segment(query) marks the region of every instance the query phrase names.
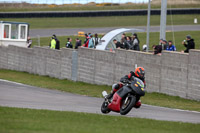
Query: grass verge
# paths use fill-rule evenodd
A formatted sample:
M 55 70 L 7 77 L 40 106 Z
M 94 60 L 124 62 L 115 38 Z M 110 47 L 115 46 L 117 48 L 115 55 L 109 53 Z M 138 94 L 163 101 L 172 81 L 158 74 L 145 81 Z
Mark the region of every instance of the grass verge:
M 53 18 L 2 18 L 1 21 L 9 21 L 26 22 L 30 24 L 30 28 L 33 29 L 43 29 L 62 28 L 84 28 L 103 27 L 117 27 L 124 26 L 122 27 L 131 26 L 133 27 L 138 26 L 146 26 L 147 22 L 147 16 L 143 16 L 139 15 L 141 16 L 118 16 L 98 17 L 73 17 Z M 189 15 L 174 15 L 172 16 L 173 20 L 172 20 L 170 15 L 167 15 L 167 25 L 171 25 L 171 21 L 173 24 L 174 25 L 194 25 L 194 18 L 196 18 L 200 21 L 200 15 L 196 14 L 191 14 Z M 151 22 L 150 22 L 152 26 L 159 25 L 160 25 L 160 16 L 158 15 L 151 15 Z
M 185 50 L 186 49 L 181 43 L 186 37 L 188 34 L 192 36 L 192 38 L 194 38 L 196 46 L 195 48 L 198 49 L 200 49 L 200 41 L 199 34 L 200 36 L 200 31 L 182 31 L 180 32 L 174 32 L 175 38 L 175 43 L 173 44 L 176 44 L 177 51 Z M 75 47 L 75 40 L 77 37 L 81 39 L 82 41 L 83 42 L 85 38 L 84 37 L 72 36 L 60 36 L 57 38 L 61 41 L 60 42 L 61 47 L 65 47 L 66 42 L 68 37 L 71 37 L 73 41 L 72 43 Z M 150 35 L 150 48 L 152 51 L 152 45 L 160 43 L 159 42 L 159 37 L 160 33 L 158 32 L 151 32 Z M 138 37 L 140 40 L 140 49 L 142 49 L 143 44 L 146 44 L 146 33 L 138 33 Z M 40 39 L 40 46 L 48 46 L 50 42 L 50 38 L 52 37 L 43 37 L 41 38 Z M 173 33 L 171 32 L 166 32 L 166 36 L 167 40 L 172 40 L 173 42 Z M 33 40 L 33 45 L 37 45 L 37 40 L 35 37 Z M 132 36 L 129 34 L 128 34 L 128 35 Z
M 4 79 L 8 80 L 22 83 L 34 86 L 45 88 L 61 90 L 62 91 L 74 93 L 84 95 L 95 97 L 102 97 L 101 94 L 102 91 L 105 90 L 108 92 L 112 91 L 111 90 L 111 86 L 99 85 L 90 84 L 81 82 L 75 82 L 67 80 L 61 80 L 44 76 L 40 76 L 31 74 L 24 72 L 20 72 L 0 69 L 0 79 Z M 154 93 L 146 93 L 145 97 L 141 97 L 142 102 L 147 104 L 172 108 L 176 108 L 180 109 L 189 110 L 199 111 L 200 113 L 200 102 L 191 100 L 184 99 L 179 97 L 169 96 L 164 94 Z
M 199 133 L 200 128 L 200 124 L 183 123 L 179 122 L 158 121 L 154 120 L 137 118 L 132 118 L 117 116 L 110 116 L 94 114 L 83 113 L 67 112 L 54 111 L 40 110 L 24 109 L 14 108 L 0 107 L 0 132 L 5 133 L 37 133 L 67 133 L 65 132 L 72 133 L 102 133 L 107 132 L 128 133 L 132 132 L 137 133 L 153 133 L 157 132 L 162 133 Z

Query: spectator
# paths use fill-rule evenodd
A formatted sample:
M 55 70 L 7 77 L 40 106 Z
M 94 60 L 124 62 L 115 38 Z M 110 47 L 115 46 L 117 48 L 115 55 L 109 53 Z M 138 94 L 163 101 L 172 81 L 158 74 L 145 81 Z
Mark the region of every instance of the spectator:
M 163 43 L 163 49 L 166 50 L 168 46 L 168 42 L 165 40 L 164 39 L 162 45 Z
M 67 38 L 68 40 L 68 42 L 66 44 L 66 48 L 73 48 L 73 46 L 71 42 L 72 42 L 72 39 L 71 38 Z
M 126 37 L 125 45 L 125 49 L 128 49 L 126 50 L 131 49 L 133 48 L 132 41 L 131 37 L 129 36 Z
M 95 49 L 96 47 L 100 41 L 102 39 L 99 38 L 97 33 L 96 33 L 94 38 L 93 36 L 94 44 Z
M 59 50 L 60 48 L 60 42 L 57 38 L 55 34 L 52 36 L 54 36 L 56 43 L 55 49 Z
M 117 49 L 123 48 L 123 46 L 120 42 L 115 39 L 113 41 Z
M 188 53 L 189 53 L 190 48 L 191 49 L 195 49 L 195 44 L 194 39 L 192 39 L 190 35 L 187 35 L 186 37 L 186 41 L 185 39 L 182 43 L 186 48 L 187 49 L 183 52 Z
M 124 32 L 121 37 L 121 42 L 120 42 L 123 46 L 124 47 L 125 47 L 126 35 Z
M 166 40 L 160 39 L 160 45 L 162 45 L 162 49 L 165 50 L 167 49 L 168 45 Z
M 89 43 L 88 44 L 88 48 L 94 48 L 94 42 L 93 37 L 94 36 L 90 35 Z
M 76 38 L 76 42 L 75 49 L 78 49 L 79 46 L 81 46 L 81 40 L 78 39 L 80 38 Z
M 52 36 L 50 44 L 50 48 L 53 49 L 55 49 L 56 45 L 56 43 L 55 36 Z
M 168 45 L 166 49 L 168 51 L 176 51 L 176 49 L 175 45 L 172 44 L 172 41 L 168 41 Z
M 160 39 L 160 40 L 159 44 L 162 45 L 163 45 L 163 39 Z M 164 47 L 163 46 L 163 48 L 164 48 Z
M 158 55 L 156 54 L 161 55 L 162 49 L 162 45 L 153 45 L 152 47 L 154 50 L 154 55 Z
M 90 33 L 88 33 L 88 37 L 91 37 L 92 34 Z
M 87 42 L 83 44 L 82 48 L 83 47 L 88 47 L 89 43 L 89 37 L 87 37 Z M 84 40 L 84 42 L 85 42 L 85 41 Z
M 140 44 L 140 42 L 138 38 L 136 33 L 134 33 L 133 36 L 133 50 L 141 51 L 140 50 L 139 42 Z
M 85 34 L 85 38 L 84 45 L 88 40 L 89 38 L 87 34 Z
M 32 44 L 32 41 L 30 37 L 28 35 L 27 42 L 27 47 L 30 48 Z

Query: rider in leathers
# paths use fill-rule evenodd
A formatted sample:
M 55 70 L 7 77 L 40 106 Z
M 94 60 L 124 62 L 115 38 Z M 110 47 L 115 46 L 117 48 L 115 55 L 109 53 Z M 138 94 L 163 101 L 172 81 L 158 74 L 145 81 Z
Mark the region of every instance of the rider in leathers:
M 145 79 L 144 74 L 145 76 L 145 71 L 143 67 L 137 67 L 135 70 L 135 72 L 131 71 L 128 75 L 125 75 L 125 76 L 121 78 L 120 83 L 116 84 L 114 84 L 112 85 L 112 89 L 111 93 L 107 96 L 108 99 L 112 98 L 112 97 L 114 94 L 116 92 L 121 88 L 123 87 L 123 83 L 121 82 L 126 82 L 127 80 L 131 80 L 135 77 L 136 77 L 142 80 L 143 81 L 145 86 L 146 86 Z M 137 108 L 139 108 L 141 105 L 140 97 L 136 97 L 136 103 L 134 107 Z

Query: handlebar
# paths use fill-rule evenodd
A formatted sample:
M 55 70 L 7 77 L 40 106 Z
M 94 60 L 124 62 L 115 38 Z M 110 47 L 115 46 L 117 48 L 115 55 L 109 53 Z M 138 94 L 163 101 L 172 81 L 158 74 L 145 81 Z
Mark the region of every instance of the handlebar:
M 124 84 L 129 83 L 127 84 L 131 84 L 132 80 L 134 80 L 134 78 L 132 76 L 130 80 L 126 78 L 124 78 L 120 79 L 120 82 Z

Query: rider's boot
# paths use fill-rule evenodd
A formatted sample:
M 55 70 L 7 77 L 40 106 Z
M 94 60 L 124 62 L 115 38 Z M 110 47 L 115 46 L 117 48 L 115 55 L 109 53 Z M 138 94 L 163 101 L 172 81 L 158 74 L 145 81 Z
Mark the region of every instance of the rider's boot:
M 137 110 L 138 107 L 139 109 L 141 105 L 141 100 L 139 100 L 139 102 L 138 100 L 134 106 Z
M 120 87 L 120 85 L 118 84 L 114 84 L 112 85 L 112 89 L 111 93 L 106 96 L 107 100 L 108 99 L 112 98 L 114 94 Z

